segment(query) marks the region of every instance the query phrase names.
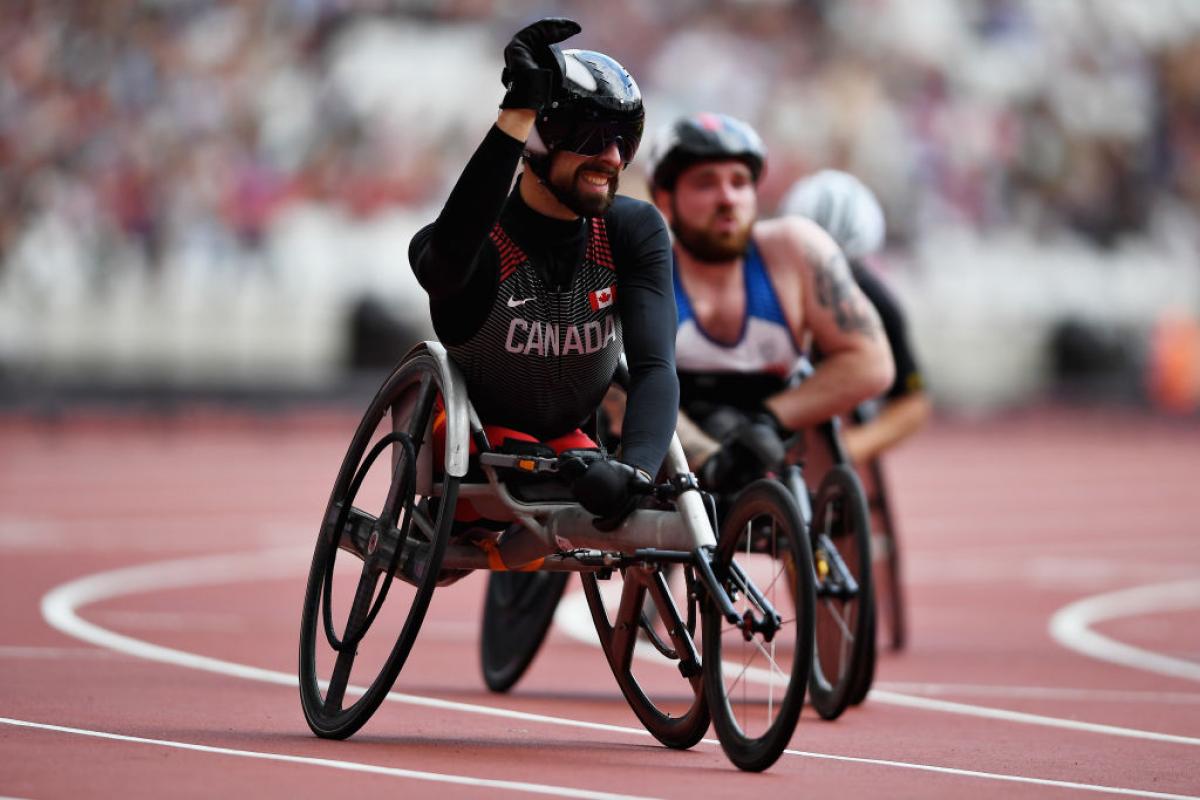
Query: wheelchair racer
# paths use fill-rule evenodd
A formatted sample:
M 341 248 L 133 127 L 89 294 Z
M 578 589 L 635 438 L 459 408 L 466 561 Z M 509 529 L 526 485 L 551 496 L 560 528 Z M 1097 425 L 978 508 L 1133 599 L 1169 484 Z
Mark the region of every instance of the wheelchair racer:
M 836 240 L 848 260 L 853 277 L 880 315 L 892 353 L 895 378 L 874 409 L 859 424 L 843 426 L 842 441 L 852 462 L 865 464 L 923 427 L 931 415 L 932 405 L 924 386 L 924 381 L 909 340 L 903 311 L 898 301 L 869 266 L 869 259 L 883 245 L 885 226 L 883 211 L 873 192 L 854 175 L 836 170 L 823 170 L 797 181 L 785 196 L 780 208 L 781 214 L 807 217 L 817 223 Z
M 707 488 L 720 493 L 736 490 L 748 460 L 758 468 L 783 459 L 779 438 L 843 413 L 883 391 L 892 381 L 893 371 L 887 340 L 877 312 L 853 280 L 845 257 L 832 238 L 813 222 L 797 217 L 757 219 L 757 183 L 765 168 L 766 151 L 758 134 L 746 123 L 723 114 L 705 113 L 679 118 L 660 135 L 649 155 L 652 197 L 674 233 L 673 281 L 678 312 L 676 355 L 681 391 L 680 438 L 691 464 Z M 793 381 L 811 344 L 824 354 L 812 374 L 800 383 Z
M 408 253 L 412 269 L 429 296 L 434 329 L 465 378 L 469 395 L 493 443 L 505 438 L 546 443 L 556 451 L 596 446 L 578 428 L 596 409 L 613 379 L 622 351 L 629 361 L 630 389 L 620 460 L 595 460 L 574 483 L 574 494 L 587 510 L 612 524 L 629 512 L 663 460 L 675 426 L 679 394 L 674 362 L 675 308 L 672 298 L 669 234 L 652 204 L 615 195 L 620 175 L 637 151 L 644 125 L 643 99 L 634 78 L 612 57 L 589 50 L 561 49 L 557 44 L 581 31 L 579 25 L 567 19 L 542 19 L 517 32 L 505 48 L 504 93 L 497 121 L 469 160 L 437 219 L 414 236 Z M 457 519 L 472 517 L 462 501 Z M 509 191 L 520 161 L 520 175 Z

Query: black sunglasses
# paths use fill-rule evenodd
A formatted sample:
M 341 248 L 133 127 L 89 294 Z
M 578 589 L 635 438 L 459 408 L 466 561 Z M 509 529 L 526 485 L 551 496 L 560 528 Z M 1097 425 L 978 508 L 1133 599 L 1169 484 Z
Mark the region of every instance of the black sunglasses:
M 594 156 L 602 154 L 613 144 L 617 145 L 622 161 L 628 163 L 632 160 L 639 146 L 644 129 L 644 117 L 622 119 L 577 119 L 570 123 L 564 124 L 550 144 L 551 148 L 557 150 L 565 150 L 585 156 Z

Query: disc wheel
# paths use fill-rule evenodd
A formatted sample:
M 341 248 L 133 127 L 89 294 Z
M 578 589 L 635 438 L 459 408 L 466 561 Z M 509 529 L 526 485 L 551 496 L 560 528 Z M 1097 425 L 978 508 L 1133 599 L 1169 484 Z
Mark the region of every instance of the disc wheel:
M 775 762 L 789 743 L 801 711 L 813 656 L 814 596 L 813 572 L 801 515 L 792 496 L 777 480 L 765 479 L 752 483 L 739 494 L 726 515 L 713 561 L 713 571 L 732 600 L 740 620 L 735 625 L 711 598 L 705 603 L 703 640 L 706 690 L 715 728 L 724 751 L 734 764 L 746 771 L 762 771 Z M 775 626 L 747 632 L 746 620 L 767 621 L 770 606 L 778 616 Z
M 568 572 L 490 572 L 484 606 L 481 639 L 481 664 L 485 683 L 492 692 L 507 692 L 524 674 L 539 650 L 553 620 L 554 614 L 570 576 Z
M 695 644 L 698 607 L 694 574 L 690 565 L 668 579 L 661 568 L 629 567 L 601 582 L 593 573 L 581 573 L 584 591 L 600 641 L 622 693 L 641 723 L 660 743 L 675 749 L 689 749 L 702 739 L 710 722 L 698 649 Z
M 306 721 L 318 737 L 339 739 L 349 737 L 367 721 L 391 689 L 415 641 L 439 575 L 457 495 L 458 480 L 448 476 L 439 484 L 433 483 L 431 429 L 437 399 L 443 392 L 436 362 L 431 355 L 418 353 L 396 369 L 380 388 L 356 430 L 340 468 L 323 519 L 310 568 L 301 623 L 299 654 L 300 696 Z
M 810 700 L 820 716 L 827 720 L 836 719 L 851 702 L 855 681 L 867 656 L 873 634 L 871 628 L 872 578 L 868 516 L 865 494 L 855 472 L 845 465 L 834 465 L 822 480 L 814 504 L 809 536 L 816 579 L 816 627 L 814 663 L 810 679 Z

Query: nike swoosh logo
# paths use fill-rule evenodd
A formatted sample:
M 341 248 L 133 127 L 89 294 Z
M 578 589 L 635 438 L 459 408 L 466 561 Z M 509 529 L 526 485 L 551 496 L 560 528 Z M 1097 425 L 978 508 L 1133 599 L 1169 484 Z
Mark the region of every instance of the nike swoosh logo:
M 528 302 L 534 301 L 537 297 L 531 297 L 518 300 L 514 295 L 507 300 L 507 306 L 510 308 L 514 308 L 522 306 Z

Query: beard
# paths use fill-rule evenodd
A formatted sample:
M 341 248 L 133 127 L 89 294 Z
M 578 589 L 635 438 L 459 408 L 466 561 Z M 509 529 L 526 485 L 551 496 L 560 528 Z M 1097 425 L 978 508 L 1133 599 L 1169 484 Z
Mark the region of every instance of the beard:
M 547 187 L 559 202 L 576 214 L 583 217 L 594 217 L 603 215 L 612 205 L 619 184 L 619 171 L 603 166 L 585 162 L 577 168 L 566 185 L 552 179 L 546 182 Z M 584 182 L 580 174 L 585 171 L 599 172 L 609 176 L 610 180 L 606 192 L 602 194 L 591 192 L 585 193 L 580 190 L 580 184 Z
M 745 253 L 751 238 L 752 226 L 748 224 L 737 230 L 727 233 L 717 233 L 701 227 L 691 226 L 681 220 L 677 212 L 673 215 L 672 230 L 678 244 L 700 263 L 724 263 L 740 257 Z

